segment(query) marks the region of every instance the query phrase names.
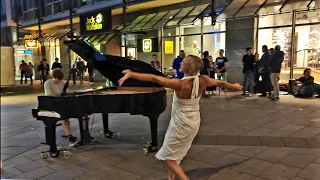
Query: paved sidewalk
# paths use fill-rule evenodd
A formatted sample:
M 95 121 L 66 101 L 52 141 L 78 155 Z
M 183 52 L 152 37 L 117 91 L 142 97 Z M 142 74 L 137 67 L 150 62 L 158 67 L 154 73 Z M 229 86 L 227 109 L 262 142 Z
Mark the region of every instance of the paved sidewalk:
M 192 147 L 182 165 L 192 180 L 274 180 L 278 179 L 303 180 L 320 180 L 320 148 L 320 120 L 320 99 L 298 99 L 291 96 L 282 95 L 280 101 L 273 102 L 265 98 L 254 97 L 250 98 L 241 97 L 236 93 L 228 93 L 228 94 L 201 100 L 201 127 Z M 110 127 L 119 132 L 121 136 L 119 140 L 103 140 L 99 145 L 90 145 L 80 149 L 72 149 L 73 156 L 69 159 L 61 158 L 43 160 L 40 154 L 40 150 L 47 150 L 48 146 L 39 146 L 40 142 L 44 140 L 44 130 L 43 123 L 32 118 L 30 109 L 36 106 L 36 97 L 30 95 L 23 98 L 18 96 L 5 97 L 0 100 L 6 104 L 2 105 L 1 124 L 1 159 L 4 160 L 3 165 L 2 178 L 19 179 L 104 179 L 112 180 L 133 179 L 145 180 L 166 179 L 167 170 L 163 163 L 156 160 L 153 154 L 143 155 L 142 147 L 145 142 L 150 139 L 150 132 L 148 118 L 141 116 L 133 116 L 126 114 L 110 114 Z M 159 117 L 159 143 L 162 143 L 164 135 L 168 125 L 172 101 L 171 91 L 168 95 L 168 109 Z M 98 114 L 93 117 L 93 124 L 90 134 L 95 135 L 102 129 L 102 116 Z M 64 133 L 59 126 L 57 136 L 57 144 L 62 145 L 67 145 L 67 141 L 60 136 Z M 71 121 L 76 136 L 79 132 L 76 121 Z M 12 101 L 18 102 L 18 105 Z

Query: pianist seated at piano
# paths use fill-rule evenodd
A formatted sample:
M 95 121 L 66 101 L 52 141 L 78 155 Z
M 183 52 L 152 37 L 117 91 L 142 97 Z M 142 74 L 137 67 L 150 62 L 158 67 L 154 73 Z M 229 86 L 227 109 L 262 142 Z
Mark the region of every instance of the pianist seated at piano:
M 144 81 L 154 82 L 166 87 L 174 90 L 174 92 L 171 115 L 172 115 L 169 126 L 167 130 L 163 144 L 160 150 L 157 152 L 156 157 L 159 160 L 163 160 L 167 165 L 169 169 L 169 180 L 174 180 L 176 176 L 181 180 L 188 180 L 188 178 L 179 164 L 188 152 L 195 137 L 198 132 L 200 125 L 200 107 L 199 102 L 203 91 L 206 87 L 217 86 L 227 89 L 241 90 L 242 86 L 239 84 L 230 84 L 224 81 L 216 80 L 204 75 L 199 75 L 200 66 L 202 62 L 200 58 L 193 55 L 188 55 L 182 62 L 179 71 L 184 73 L 184 77 L 181 79 L 176 78 L 172 79 L 152 74 L 140 73 L 134 72 L 130 70 L 124 70 L 123 72 L 124 76 L 119 80 L 119 86 L 129 79 L 134 79 Z
M 60 96 L 62 92 L 66 82 L 63 79 L 63 73 L 61 69 L 57 68 L 52 71 L 52 75 L 53 79 L 47 80 L 44 85 L 44 89 L 46 97 L 47 96 Z M 72 136 L 70 124 L 70 121 L 67 119 L 62 121 L 62 125 L 66 135 L 69 141 L 69 146 L 75 146 L 80 142 L 77 137 Z

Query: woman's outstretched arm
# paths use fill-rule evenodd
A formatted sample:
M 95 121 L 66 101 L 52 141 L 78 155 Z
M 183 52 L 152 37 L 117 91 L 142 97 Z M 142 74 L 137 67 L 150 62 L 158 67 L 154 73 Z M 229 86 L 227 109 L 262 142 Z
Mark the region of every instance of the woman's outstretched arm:
M 130 70 L 125 70 L 122 72 L 124 75 L 118 82 L 120 87 L 127 79 L 129 79 L 130 78 L 139 80 L 144 81 L 154 82 L 159 84 L 165 87 L 170 88 L 174 90 L 180 90 L 182 86 L 182 83 L 180 79 L 169 79 L 165 77 L 159 76 L 152 74 L 140 73 L 134 72 Z
M 216 86 L 221 87 L 226 89 L 235 90 L 242 90 L 242 86 L 239 84 L 238 83 L 232 84 L 229 83 L 224 81 L 214 79 L 207 76 L 202 76 L 205 78 L 206 86 Z

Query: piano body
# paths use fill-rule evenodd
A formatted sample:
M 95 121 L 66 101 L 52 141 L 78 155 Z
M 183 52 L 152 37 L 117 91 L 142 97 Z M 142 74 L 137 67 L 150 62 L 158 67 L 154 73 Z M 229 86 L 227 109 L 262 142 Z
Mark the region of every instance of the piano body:
M 166 92 L 165 88 L 158 84 L 150 82 L 144 82 L 132 79 L 128 79 L 121 87 L 114 87 L 91 89 L 61 96 L 38 96 L 38 108 L 32 110 L 32 114 L 37 120 L 41 120 L 45 125 L 46 144 L 50 145 L 50 155 L 59 153 L 56 144 L 56 125 L 58 121 L 70 118 L 77 118 L 79 122 L 81 144 L 87 144 L 89 140 L 88 120 L 82 118 L 95 113 L 102 113 L 103 121 L 103 129 L 106 136 L 110 135 L 108 123 L 108 113 L 129 113 L 132 115 L 143 115 L 149 118 L 151 130 L 151 145 L 149 148 L 150 151 L 157 151 L 157 131 L 158 117 L 166 109 Z M 115 85 L 118 85 L 118 81 L 123 75 L 121 72 L 126 69 L 130 69 L 136 72 L 150 73 L 162 76 L 164 75 L 146 63 L 138 60 L 133 61 L 129 59 L 121 57 L 102 54 L 94 48 L 91 44 L 84 40 L 72 40 L 64 42 L 68 47 L 86 61 L 91 61 L 96 69 L 107 78 Z

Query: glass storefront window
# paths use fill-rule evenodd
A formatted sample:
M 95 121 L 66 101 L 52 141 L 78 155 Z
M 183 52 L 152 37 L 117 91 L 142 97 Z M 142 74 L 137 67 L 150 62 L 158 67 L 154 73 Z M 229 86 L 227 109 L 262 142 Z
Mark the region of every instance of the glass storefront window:
M 54 3 L 54 13 L 58 13 L 61 12 L 61 2 L 56 2 L 58 3 Z
M 201 36 L 199 35 L 195 35 L 191 36 L 183 36 L 181 37 L 182 45 L 182 49 L 185 51 L 186 55 L 193 55 L 197 56 L 201 58 L 202 57 L 201 54 L 202 50 L 201 49 Z
M 167 38 L 163 38 L 163 51 L 164 49 L 163 56 L 165 56 L 161 59 L 163 59 L 163 71 L 167 71 L 169 67 L 172 67 L 173 60 L 178 56 L 179 52 L 179 37 L 165 37 Z
M 319 9 L 315 11 L 305 12 L 301 12 L 297 13 L 297 15 L 296 24 L 300 24 L 315 23 L 320 23 L 320 9 Z
M 203 40 L 204 40 L 203 45 L 203 51 L 208 51 L 209 53 L 213 58 L 214 59 L 219 56 L 219 50 L 221 49 L 225 49 L 225 33 L 219 33 L 215 34 L 208 34 L 204 35 Z
M 200 34 L 201 32 L 201 25 L 191 25 L 189 26 L 182 26 L 181 29 L 181 34 L 184 35 L 196 34 Z
M 204 22 L 203 26 L 204 24 L 203 31 L 205 33 L 211 33 L 225 31 L 226 29 L 226 23 L 225 21 L 221 22 L 216 22 L 215 26 L 212 26 L 211 23 L 211 17 L 206 17 L 204 18 Z
M 266 27 L 281 26 L 292 25 L 292 13 L 288 13 L 286 14 L 269 15 L 265 16 L 259 16 L 259 28 Z
M 136 46 L 137 44 L 137 39 L 135 34 L 129 34 L 127 35 L 122 35 L 121 38 L 121 46 L 126 46 L 124 45 L 129 46 Z M 125 45 L 124 39 L 126 39 L 126 43 Z M 126 36 L 126 38 L 123 37 Z

